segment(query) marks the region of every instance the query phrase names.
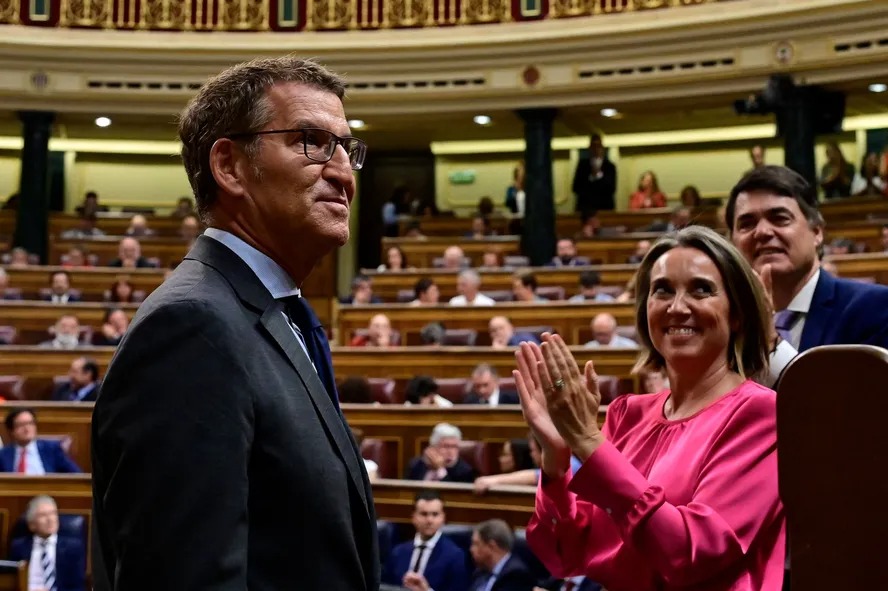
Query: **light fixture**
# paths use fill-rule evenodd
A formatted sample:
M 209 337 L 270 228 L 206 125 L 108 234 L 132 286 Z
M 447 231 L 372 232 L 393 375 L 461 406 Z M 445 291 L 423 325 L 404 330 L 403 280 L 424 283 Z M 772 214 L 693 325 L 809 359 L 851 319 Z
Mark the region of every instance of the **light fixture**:
M 102 116 L 95 119 L 95 125 L 104 128 L 110 126 L 112 122 L 110 118 Z
M 888 85 L 881 83 L 873 83 L 868 86 L 869 91 L 876 93 L 882 93 L 888 91 Z
M 600 112 L 601 115 L 608 118 L 612 118 L 616 116 L 618 113 L 617 109 L 613 108 L 602 108 Z
M 360 119 L 352 119 L 348 120 L 348 124 L 351 129 L 363 129 L 365 126 L 365 121 Z
M 474 123 L 484 126 L 489 125 L 492 123 L 491 117 L 486 115 L 476 115 L 473 119 Z

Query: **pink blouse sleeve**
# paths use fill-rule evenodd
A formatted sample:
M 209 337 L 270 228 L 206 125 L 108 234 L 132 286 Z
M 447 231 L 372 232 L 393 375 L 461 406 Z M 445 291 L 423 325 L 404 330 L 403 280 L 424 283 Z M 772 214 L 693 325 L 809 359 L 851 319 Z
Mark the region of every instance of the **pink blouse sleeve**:
M 532 549 L 556 578 L 596 572 L 624 573 L 628 578 L 651 570 L 671 586 L 689 585 L 707 580 L 740 560 L 761 530 L 783 515 L 777 488 L 776 421 L 774 401 L 753 396 L 737 409 L 734 416 L 714 438 L 690 504 L 677 506 L 667 502 L 662 488 L 651 483 L 608 441 L 590 457 L 576 475 L 540 483 L 537 494 L 536 509 L 528 528 L 527 538 Z M 604 432 L 606 438 L 625 413 L 625 400 L 619 399 L 609 406 Z

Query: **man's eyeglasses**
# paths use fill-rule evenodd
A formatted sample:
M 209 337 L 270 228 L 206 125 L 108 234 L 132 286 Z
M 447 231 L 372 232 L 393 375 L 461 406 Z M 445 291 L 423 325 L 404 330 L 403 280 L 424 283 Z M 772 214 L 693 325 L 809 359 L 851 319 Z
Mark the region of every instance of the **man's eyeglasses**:
M 325 163 L 332 159 L 337 146 L 341 145 L 349 156 L 350 165 L 353 170 L 359 170 L 363 167 L 367 148 L 365 142 L 355 137 L 340 137 L 327 130 L 316 128 L 301 128 L 297 129 L 273 130 L 254 132 L 236 133 L 225 136 L 229 139 L 238 139 L 261 135 L 282 134 L 296 134 L 298 142 L 302 144 L 304 155 L 315 162 Z

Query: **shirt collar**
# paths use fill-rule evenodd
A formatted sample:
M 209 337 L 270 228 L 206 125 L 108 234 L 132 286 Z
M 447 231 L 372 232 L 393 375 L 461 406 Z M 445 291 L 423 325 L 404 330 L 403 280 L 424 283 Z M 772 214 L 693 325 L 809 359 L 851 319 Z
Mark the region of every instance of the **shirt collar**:
M 37 451 L 36 449 L 36 445 L 37 439 L 33 440 L 25 446 L 18 446 L 23 450 L 27 452 L 28 451 Z
M 417 533 L 414 539 L 414 547 L 424 544 L 428 550 L 432 550 L 440 539 L 442 535 L 442 531 L 438 530 L 428 541 L 423 542 L 422 537 Z
M 57 534 L 53 534 L 46 538 L 47 546 L 51 547 L 56 546 L 57 542 L 58 536 Z M 33 539 L 34 545 L 42 545 L 44 538 L 41 537 L 34 534 Z
M 490 396 L 488 401 L 490 405 L 498 405 L 500 393 L 500 390 L 498 385 Z
M 494 567 L 491 572 L 494 576 L 498 576 L 500 574 L 509 558 L 511 557 L 511 553 L 507 553 Z
M 229 232 L 216 228 L 208 227 L 203 234 L 225 245 L 247 264 L 261 282 L 275 299 L 296 295 L 301 295 L 301 290 L 284 269 L 268 256 L 248 244 L 240 238 Z
M 806 314 L 809 312 L 818 281 L 821 273 L 819 267 L 795 296 L 787 307 L 787 310 L 798 312 Z

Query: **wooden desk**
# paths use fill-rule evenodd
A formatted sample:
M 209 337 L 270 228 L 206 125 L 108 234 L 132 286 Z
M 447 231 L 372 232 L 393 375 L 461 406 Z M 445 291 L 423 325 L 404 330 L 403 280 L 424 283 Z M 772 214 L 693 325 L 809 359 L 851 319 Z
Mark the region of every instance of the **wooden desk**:
M 108 305 L 99 303 L 71 303 L 62 305 L 49 302 L 23 301 L 0 301 L 0 324 L 14 326 L 18 331 L 18 344 L 38 344 L 51 338 L 48 333 L 48 329 L 63 315 L 70 314 L 77 316 L 81 325 L 91 326 L 95 329 L 100 329 L 105 311 Z M 131 319 L 138 305 L 132 304 L 123 304 L 118 306 L 123 308 Z
M 410 306 L 406 304 L 376 305 L 349 305 L 340 307 L 338 315 L 338 334 L 342 343 L 351 338 L 355 330 L 366 328 L 372 316 L 381 313 L 386 314 L 391 321 L 393 328 L 401 332 L 402 344 L 419 344 L 418 334 L 423 326 L 431 322 L 443 322 L 447 328 L 476 329 L 479 334 L 478 344 L 484 345 L 489 344 L 488 323 L 493 316 L 502 315 L 509 317 L 514 326 L 552 326 L 571 345 L 582 344 L 581 335 L 587 333 L 591 321 L 597 314 L 606 312 L 614 315 L 620 326 L 632 326 L 635 321 L 634 303 L 578 303 L 556 302 L 533 304 L 505 302 L 492 307 L 453 307 L 448 305 L 426 306 Z
M 39 289 L 49 286 L 51 274 L 57 271 L 65 271 L 70 275 L 72 288 L 81 290 L 84 301 L 103 301 L 104 294 L 119 277 L 126 278 L 133 286 L 135 290 L 142 290 L 148 295 L 163 282 L 165 270 L 156 269 L 144 269 L 126 270 L 106 267 L 92 268 L 68 268 L 57 266 L 30 266 L 17 268 L 7 267 L 10 286 L 22 289 L 25 297 L 29 299 L 36 299 Z
M 419 269 L 414 271 L 392 272 L 363 271 L 372 281 L 374 294 L 389 302 L 397 302 L 399 290 L 412 290 L 415 283 L 421 278 L 427 277 L 433 279 L 440 290 L 442 303 L 457 294 L 456 285 L 458 271 L 439 269 Z M 536 277 L 541 287 L 556 286 L 565 287 L 566 297 L 570 297 L 579 291 L 579 275 L 586 270 L 593 270 L 599 273 L 603 285 L 614 286 L 625 286 L 635 273 L 638 265 L 622 264 L 618 265 L 598 265 L 587 267 L 552 268 L 548 267 L 537 267 L 530 269 Z M 481 271 L 482 290 L 511 290 L 515 269 Z
M 842 255 L 832 255 L 825 258 L 827 260 L 835 263 L 841 277 L 871 277 L 878 283 L 888 286 L 888 253 L 882 252 L 869 253 Z
M 96 226 L 108 235 L 123 236 L 129 227 L 132 214 L 99 214 Z M 181 224 L 181 220 L 167 216 L 156 216 L 146 215 L 147 227 L 155 232 L 155 235 L 163 237 L 177 237 Z M 50 236 L 59 237 L 63 231 L 80 227 L 80 217 L 74 214 L 64 213 L 51 213 L 49 221 Z
M 78 240 L 58 239 L 51 237 L 49 243 L 49 262 L 61 262 L 61 256 L 74 247 L 84 248 L 90 254 L 98 255 L 100 265 L 106 265 L 118 257 L 118 245 L 123 236 L 107 236 L 95 238 Z M 143 237 L 139 239 L 142 257 L 159 259 L 162 268 L 169 268 L 180 263 L 188 250 L 188 246 L 182 239 L 174 237 Z

